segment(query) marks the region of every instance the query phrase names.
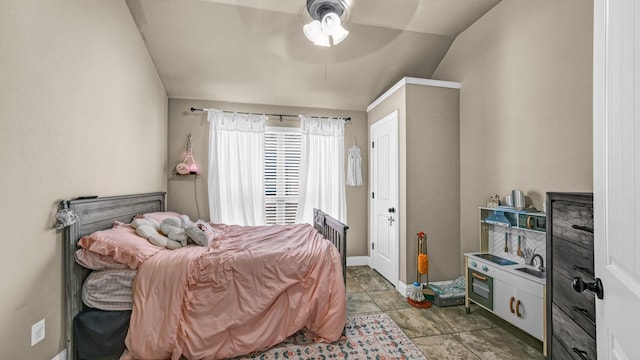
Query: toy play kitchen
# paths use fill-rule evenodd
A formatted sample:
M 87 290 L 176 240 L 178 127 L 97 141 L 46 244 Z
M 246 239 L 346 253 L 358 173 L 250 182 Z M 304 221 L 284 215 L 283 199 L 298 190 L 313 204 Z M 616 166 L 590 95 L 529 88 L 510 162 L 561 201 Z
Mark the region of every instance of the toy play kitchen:
M 497 315 L 543 342 L 546 355 L 544 309 L 546 285 L 545 259 L 546 253 L 546 215 L 532 208 L 524 208 L 525 198 L 522 192 L 515 190 L 506 197 L 508 206 L 480 207 L 480 252 L 464 253 L 467 277 L 465 300 L 467 314 L 470 310 L 471 302 Z

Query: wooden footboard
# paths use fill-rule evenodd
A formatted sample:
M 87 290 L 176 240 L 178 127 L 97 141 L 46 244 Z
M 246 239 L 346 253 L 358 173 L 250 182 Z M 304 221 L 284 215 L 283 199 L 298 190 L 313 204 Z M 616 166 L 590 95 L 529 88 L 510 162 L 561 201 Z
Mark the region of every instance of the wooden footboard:
M 348 226 L 332 217 L 326 213 L 318 209 L 314 209 L 314 227 L 327 239 L 331 241 L 338 250 L 341 256 L 342 264 L 343 278 L 346 285 L 346 259 L 347 255 L 346 252 L 347 232 Z

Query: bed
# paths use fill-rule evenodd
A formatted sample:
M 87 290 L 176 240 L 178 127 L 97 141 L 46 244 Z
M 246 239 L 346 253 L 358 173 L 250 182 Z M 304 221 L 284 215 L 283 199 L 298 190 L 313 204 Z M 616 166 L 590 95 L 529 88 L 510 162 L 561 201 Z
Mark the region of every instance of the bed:
M 314 209 L 314 225 L 297 228 L 293 226 L 255 227 L 225 226 L 217 250 L 189 246 L 182 249 L 160 251 L 139 265 L 135 281 L 132 311 L 118 321 L 129 321 L 126 341 L 127 347 L 133 347 L 130 358 L 224 358 L 239 355 L 248 348 L 257 351 L 276 344 L 284 333 L 293 333 L 303 327 L 319 341 L 336 341 L 336 326 L 341 326 L 337 338 L 342 334 L 346 320 L 346 234 L 348 227 L 320 210 Z M 75 257 L 78 241 L 86 236 L 112 227 L 115 222 L 128 223 L 139 214 L 165 212 L 165 192 L 65 201 L 68 208 L 79 216 L 79 221 L 64 229 L 64 265 L 66 289 L 66 334 L 68 359 L 79 360 L 77 339 L 74 334 L 74 318 L 88 310 L 82 299 L 82 286 L 92 271 L 78 264 Z M 263 262 L 259 256 L 244 261 L 251 266 L 240 273 L 231 271 L 234 276 L 244 275 L 242 286 L 235 282 L 222 292 L 201 279 L 215 280 L 212 285 L 220 285 L 220 273 L 207 273 L 216 261 L 219 267 L 229 266 L 222 259 L 228 254 L 236 254 L 223 246 L 233 247 L 234 241 L 242 239 L 244 253 L 226 257 L 241 258 L 244 254 L 257 252 L 253 242 L 241 237 L 245 233 L 259 237 L 255 246 L 277 248 L 276 243 L 269 243 L 266 239 L 277 238 L 268 231 L 283 231 L 283 239 L 294 241 L 286 251 L 302 253 L 302 258 L 293 258 L 300 263 L 295 266 L 288 265 L 281 253 L 277 264 Z M 175 329 L 171 343 L 155 348 L 147 348 L 144 334 L 150 329 L 171 328 L 172 321 L 178 321 L 181 325 Z M 181 293 L 187 285 L 189 290 L 182 300 L 175 296 L 162 296 L 164 302 L 142 303 L 143 299 L 158 298 L 158 294 L 144 293 L 154 289 L 153 283 L 171 284 L 170 276 L 183 280 L 180 284 L 162 289 L 170 294 Z M 167 310 L 167 314 L 179 314 L 177 320 L 168 315 L 157 321 L 156 317 L 146 316 L 152 307 L 172 306 L 171 301 L 183 301 L 182 307 Z M 263 287 L 272 292 L 284 292 L 273 300 L 274 304 L 261 304 L 268 296 L 262 295 Z M 308 233 L 308 243 L 318 252 L 312 257 L 301 250 L 306 247 L 301 232 Z M 227 304 L 223 309 L 208 307 L 209 298 L 217 297 L 217 301 Z M 305 278 L 303 282 L 285 282 L 297 276 L 295 272 L 299 266 Z M 183 270 L 169 270 L 164 264 L 174 262 L 183 268 L 188 275 L 182 276 Z M 256 336 L 264 332 L 271 333 L 274 323 L 281 324 L 277 331 L 282 335 Z M 250 315 L 243 315 L 265 306 L 277 310 Z M 273 274 L 284 274 L 285 284 L 279 280 L 271 282 Z M 247 299 L 247 294 L 256 294 L 251 299 L 251 307 L 240 299 Z M 235 328 L 244 329 L 239 339 L 232 334 Z M 213 333 L 199 332 L 203 327 L 209 328 L 215 323 Z M 106 311 L 99 316 L 119 315 L 123 313 Z M 202 322 L 204 313 L 207 317 L 215 314 L 211 321 Z M 196 261 L 190 261 L 186 253 L 194 253 Z M 214 259 L 212 263 L 204 263 L 203 258 Z M 254 329 L 245 325 L 247 321 L 253 322 Z M 153 336 L 167 336 L 165 331 Z M 229 317 L 228 313 L 243 314 Z M 226 327 L 221 336 L 220 326 Z M 274 284 L 283 288 L 271 289 Z M 261 266 L 260 272 L 251 270 Z M 256 282 L 249 283 L 252 277 Z M 208 301 L 195 301 L 204 298 Z M 309 306 L 305 311 L 299 309 Z

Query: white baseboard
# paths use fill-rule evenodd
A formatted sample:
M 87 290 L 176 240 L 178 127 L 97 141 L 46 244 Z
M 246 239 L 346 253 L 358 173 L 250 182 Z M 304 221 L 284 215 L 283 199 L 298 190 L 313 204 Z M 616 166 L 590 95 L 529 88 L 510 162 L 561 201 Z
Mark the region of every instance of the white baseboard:
M 406 297 L 408 297 L 413 287 L 413 283 L 407 285 L 401 281 L 399 281 L 398 287 L 398 291 Z M 450 283 L 447 281 L 438 281 L 436 282 L 429 282 L 429 284 L 434 284 L 434 285 Z M 426 283 L 422 283 L 422 287 L 425 288 L 428 286 Z
M 397 288 L 398 292 L 405 297 L 408 297 L 413 286 L 413 284 L 410 284 L 408 285 L 401 281 L 399 281 Z
M 365 265 L 370 266 L 369 259 L 371 259 L 367 256 L 353 256 L 351 257 L 347 257 L 346 262 L 347 266 L 363 266 Z

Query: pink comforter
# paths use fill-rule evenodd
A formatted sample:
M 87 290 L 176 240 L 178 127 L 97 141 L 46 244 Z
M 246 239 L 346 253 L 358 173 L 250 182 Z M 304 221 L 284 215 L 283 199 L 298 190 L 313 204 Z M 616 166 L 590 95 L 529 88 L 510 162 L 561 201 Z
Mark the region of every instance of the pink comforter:
M 190 246 L 172 251 L 161 251 L 140 265 L 134 285 L 134 305 L 126 342 L 129 359 L 179 359 L 183 356 L 188 359 L 217 359 L 238 356 L 273 346 L 304 327 L 315 340 L 331 342 L 339 339 L 346 321 L 346 299 L 340 256 L 336 248 L 308 224 L 256 227 L 217 225 L 218 236 L 209 247 Z

